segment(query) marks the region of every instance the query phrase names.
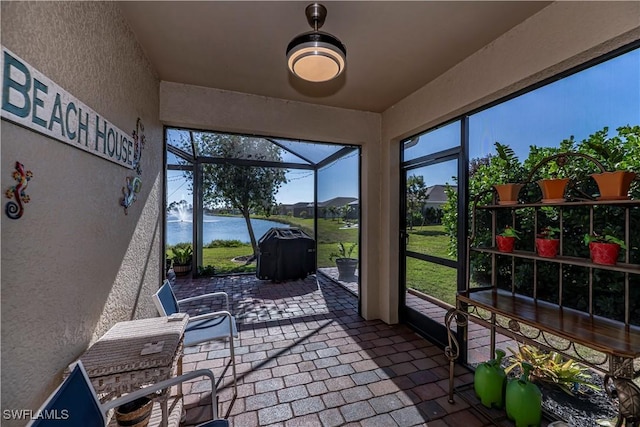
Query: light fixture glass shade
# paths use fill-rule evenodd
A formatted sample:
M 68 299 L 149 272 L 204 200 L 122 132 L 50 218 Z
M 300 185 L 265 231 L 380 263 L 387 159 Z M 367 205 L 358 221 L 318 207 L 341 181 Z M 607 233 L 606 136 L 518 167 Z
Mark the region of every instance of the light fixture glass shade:
M 332 35 L 321 32 L 315 31 L 302 34 L 292 40 L 287 48 L 287 53 L 288 67 L 293 74 L 305 80 L 313 82 L 322 82 L 330 80 L 341 74 L 344 70 L 346 63 L 346 49 L 342 43 Z

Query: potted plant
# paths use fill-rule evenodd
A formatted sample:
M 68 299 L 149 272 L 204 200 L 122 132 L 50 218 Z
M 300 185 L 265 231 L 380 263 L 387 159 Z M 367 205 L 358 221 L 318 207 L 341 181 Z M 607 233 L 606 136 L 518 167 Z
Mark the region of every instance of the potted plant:
M 584 235 L 584 243 L 589 247 L 591 260 L 594 264 L 611 265 L 615 265 L 621 248 L 626 249 L 625 242 L 610 234 L 600 234 L 593 233 Z
M 335 260 L 338 270 L 340 278 L 346 278 L 353 277 L 355 273 L 357 267 L 358 261 L 356 258 L 351 258 L 352 253 L 357 245 L 357 242 L 347 246 L 343 243 L 341 241 L 338 245 L 338 252 L 332 252 L 330 255 L 330 260 Z
M 496 161 L 500 168 L 500 177 L 498 178 L 505 182 L 501 184 L 494 184 L 493 187 L 496 191 L 498 195 L 498 204 L 503 205 L 513 205 L 518 203 L 518 196 L 520 191 L 524 185 L 519 182 L 524 174 L 524 169 L 513 150 L 507 145 L 500 144 L 499 142 L 495 142 L 496 152 L 497 152 Z
M 153 407 L 153 401 L 147 397 L 142 397 L 133 401 L 126 403 L 115 409 L 115 416 L 118 426 L 145 427 L 148 425 Z
M 629 198 L 628 194 L 631 184 L 636 177 L 636 173 L 628 171 L 617 170 L 612 172 L 604 172 L 592 174 L 591 177 L 595 180 L 599 190 L 599 195 L 596 200 L 625 200 Z
M 500 252 L 510 253 L 513 252 L 515 244 L 515 240 L 519 238 L 518 231 L 513 228 L 509 226 L 506 226 L 503 231 L 503 232 L 496 236 L 496 244 Z
M 560 232 L 559 228 L 547 226 L 542 229 L 537 235 L 535 241 L 536 249 L 539 256 L 549 258 L 553 258 L 557 256 L 559 250 L 560 242 L 558 236 Z
M 585 145 L 606 162 L 606 166 L 611 172 L 602 171 L 591 175 L 598 187 L 599 193 L 598 200 L 624 200 L 629 198 L 628 194 L 630 189 L 631 183 L 637 178 L 637 174 L 626 169 L 632 166 L 626 159 L 629 150 L 624 148 L 631 147 L 635 147 L 639 138 L 638 127 L 632 127 L 624 126 L 617 129 L 618 134 L 610 138 L 608 136 L 608 127 L 596 132 L 585 141 Z
M 171 249 L 172 253 L 173 267 L 174 273 L 179 276 L 186 275 L 191 271 L 192 267 L 192 258 L 193 252 L 191 244 L 179 243 Z

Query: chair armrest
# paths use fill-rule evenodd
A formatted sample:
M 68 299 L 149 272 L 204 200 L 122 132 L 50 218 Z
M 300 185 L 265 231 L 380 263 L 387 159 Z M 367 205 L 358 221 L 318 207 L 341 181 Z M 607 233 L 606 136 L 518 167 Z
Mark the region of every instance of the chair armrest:
M 184 302 L 194 301 L 197 300 L 214 297 L 223 296 L 225 300 L 226 306 L 227 311 L 229 311 L 229 298 L 227 293 L 225 292 L 216 292 L 212 293 L 209 293 L 201 295 L 190 297 L 183 299 L 177 301 L 178 305 L 179 305 Z
M 216 311 L 218 312 L 214 312 L 202 314 L 194 316 L 190 316 L 189 319 L 190 322 L 194 321 L 201 320 L 223 316 L 229 317 L 230 321 L 235 318 L 227 311 Z
M 102 410 L 105 413 L 112 409 L 137 399 L 178 384 L 182 382 L 204 376 L 208 377 L 211 382 L 212 416 L 212 420 L 217 419 L 217 404 L 215 394 L 216 390 L 215 385 L 215 378 L 211 370 L 205 369 L 201 369 L 168 379 L 137 390 L 114 400 L 109 401 L 102 405 Z

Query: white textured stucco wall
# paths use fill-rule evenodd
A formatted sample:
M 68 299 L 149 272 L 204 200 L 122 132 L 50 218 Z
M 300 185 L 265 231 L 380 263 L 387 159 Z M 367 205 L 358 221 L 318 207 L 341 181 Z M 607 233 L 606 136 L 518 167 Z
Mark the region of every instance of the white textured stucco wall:
M 146 144 L 142 159 L 142 189 L 127 216 L 119 205 L 125 178 L 136 173 L 115 164 L 8 122 L 2 120 L 1 175 L 2 193 L 14 184 L 11 174 L 17 160 L 34 173 L 26 192 L 31 198 L 21 219 L 12 220 L 2 213 L 1 331 L 2 409 L 36 409 L 61 379 L 62 370 L 117 321 L 157 315 L 149 297 L 160 285 L 162 271 L 161 240 L 162 165 L 163 151 L 162 128 L 158 118 L 158 99 L 159 81 L 113 2 L 1 2 L 2 44 L 123 131 L 132 132 L 139 116 L 145 126 Z M 2 425 L 24 425 L 26 421 L 2 421 Z
M 640 38 L 640 2 L 569 2 L 561 1 L 552 4 L 497 39 L 383 113 L 381 143 L 385 148 L 381 154 L 382 171 L 381 182 L 382 197 L 381 241 L 390 243 L 381 247 L 381 265 L 380 311 L 386 321 L 396 322 L 398 318 L 398 258 L 399 198 L 397 189 L 399 185 L 399 141 L 441 123 L 606 53 Z
M 227 132 L 233 132 L 325 142 L 353 144 L 362 146 L 361 199 L 362 234 L 360 275 L 362 282 L 371 284 L 371 288 L 362 290 L 362 314 L 367 318 L 380 318 L 378 295 L 378 256 L 379 240 L 380 180 L 379 147 L 380 137 L 380 114 L 321 106 L 260 96 L 162 81 L 160 88 L 160 118 L 166 124 Z

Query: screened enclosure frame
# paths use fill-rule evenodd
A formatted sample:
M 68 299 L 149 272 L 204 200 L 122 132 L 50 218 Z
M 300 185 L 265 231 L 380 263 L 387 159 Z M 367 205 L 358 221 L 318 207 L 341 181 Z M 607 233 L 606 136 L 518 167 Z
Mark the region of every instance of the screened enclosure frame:
M 199 266 L 202 259 L 203 238 L 202 233 L 203 206 L 202 189 L 202 170 L 201 165 L 212 164 L 226 164 L 238 166 L 306 170 L 313 171 L 313 186 L 314 240 L 317 248 L 318 236 L 318 173 L 321 169 L 354 152 L 360 152 L 360 146 L 326 142 L 270 137 L 228 132 L 220 132 L 208 130 L 171 126 L 164 126 L 164 133 L 165 148 L 164 153 L 164 163 L 167 171 L 190 171 L 193 175 L 193 233 L 192 240 L 194 249 L 193 254 L 192 265 Z M 267 141 L 282 150 L 291 157 L 288 161 L 279 161 L 198 155 L 198 146 L 195 134 L 199 133 L 229 135 L 250 138 Z M 168 133 L 172 130 L 188 132 L 189 136 L 189 151 L 172 144 L 169 140 Z M 313 146 L 321 146 L 326 149 L 336 147 L 327 153 L 317 156 L 317 150 L 311 155 L 302 148 L 306 146 L 313 150 Z M 361 201 L 361 190 L 360 177 L 361 163 L 359 155 L 358 168 L 358 200 Z M 163 243 L 166 251 L 166 215 L 163 215 Z M 169 163 L 168 153 L 173 154 L 181 164 Z M 167 207 L 166 186 L 163 195 L 163 207 Z M 358 244 L 360 247 L 361 233 L 358 232 Z M 360 222 L 361 209 L 358 213 L 358 221 Z

